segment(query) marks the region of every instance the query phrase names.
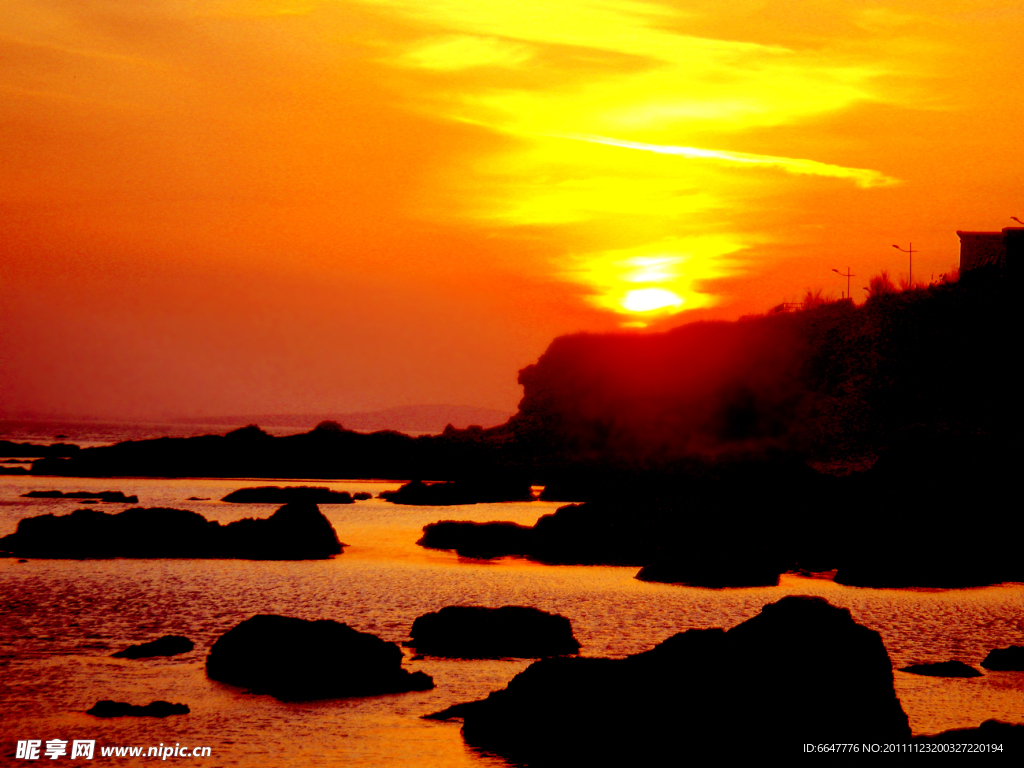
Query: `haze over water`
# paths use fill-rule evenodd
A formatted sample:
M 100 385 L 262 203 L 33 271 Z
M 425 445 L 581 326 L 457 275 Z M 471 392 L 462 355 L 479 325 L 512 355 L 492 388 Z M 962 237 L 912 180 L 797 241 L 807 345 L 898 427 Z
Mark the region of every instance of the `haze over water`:
M 398 506 L 377 499 L 322 508 L 347 548 L 331 561 L 267 562 L 221 560 L 0 560 L 0 708 L 2 748 L 8 755 L 16 739 L 96 738 L 98 745 L 212 746 L 212 765 L 474 766 L 505 763 L 467 749 L 456 723 L 426 722 L 421 716 L 504 687 L 529 661 L 412 660 L 408 650 L 405 667 L 433 675 L 437 688 L 427 692 L 295 704 L 253 694 L 206 679 L 203 663 L 212 641 L 239 622 L 259 612 L 333 619 L 394 642 L 403 642 L 415 617 L 450 604 L 530 605 L 570 617 L 585 656 L 620 656 L 644 650 L 683 629 L 735 625 L 786 594 L 813 594 L 850 609 L 856 620 L 880 633 L 895 667 L 955 658 L 976 666 L 990 649 L 1020 642 L 1024 629 L 1024 584 L 965 590 L 880 590 L 843 587 L 826 579 L 784 575 L 778 588 L 711 590 L 639 582 L 632 567 L 547 566 L 512 558 L 491 562 L 472 561 L 415 546 L 423 525 L 440 519 L 507 520 L 528 524 L 561 505 L 547 502 L 487 504 L 443 508 Z M 217 521 L 272 514 L 277 505 L 241 505 L 218 502 L 228 491 L 242 486 L 301 482 L 209 479 L 83 479 L 9 476 L 0 482 L 0 536 L 12 532 L 21 517 L 49 512 L 67 513 L 81 505 L 69 500 L 20 498 L 27 490 L 119 490 L 140 496 L 140 505 L 189 508 Z M 1021 723 L 1024 706 L 1024 672 L 988 672 L 976 679 L 927 678 L 895 672 L 896 688 L 915 735 L 976 725 L 988 718 Z M 96 719 L 83 712 L 104 698 L 141 703 L 159 699 L 189 704 L 192 714 L 155 721 L 148 718 Z M 197 643 L 195 651 L 182 656 L 136 661 L 109 658 L 112 651 L 166 634 L 184 634 Z M 315 481 L 336 489 L 378 491 L 398 487 L 395 483 Z M 126 505 L 104 504 L 105 511 L 118 511 Z

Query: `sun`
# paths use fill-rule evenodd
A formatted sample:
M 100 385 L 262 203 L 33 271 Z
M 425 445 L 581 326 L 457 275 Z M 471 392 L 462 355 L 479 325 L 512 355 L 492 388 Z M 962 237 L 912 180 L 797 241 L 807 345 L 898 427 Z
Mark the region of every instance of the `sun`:
M 664 309 L 677 309 L 681 307 L 685 300 L 670 290 L 659 288 L 645 288 L 631 291 L 627 293 L 622 302 L 623 308 L 631 312 L 646 312 Z

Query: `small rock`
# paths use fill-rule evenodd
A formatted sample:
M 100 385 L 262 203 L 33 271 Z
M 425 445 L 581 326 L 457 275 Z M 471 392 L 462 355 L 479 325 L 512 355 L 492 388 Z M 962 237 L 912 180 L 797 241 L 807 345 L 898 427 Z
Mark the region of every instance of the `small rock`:
M 123 702 L 117 702 L 110 700 L 101 700 L 85 713 L 101 718 L 124 717 L 157 717 L 161 718 L 173 715 L 180 715 L 189 714 L 190 710 L 187 705 L 178 703 L 171 703 L 164 701 L 154 701 L 145 706 L 133 705 Z
M 983 675 L 972 667 L 962 662 L 956 660 L 944 661 L 946 662 L 914 664 L 900 669 L 901 671 L 919 675 L 942 677 L 957 677 L 964 678 L 979 677 Z
M 353 497 L 346 491 L 334 491 L 325 487 L 295 486 L 281 487 L 273 486 L 243 488 L 233 491 L 220 500 L 227 502 L 248 504 L 259 503 L 287 504 L 294 502 L 310 502 L 316 504 L 349 504 L 353 502 Z
M 194 643 L 184 636 L 168 635 L 150 642 L 130 646 L 113 654 L 112 657 L 133 659 L 175 655 L 193 651 Z

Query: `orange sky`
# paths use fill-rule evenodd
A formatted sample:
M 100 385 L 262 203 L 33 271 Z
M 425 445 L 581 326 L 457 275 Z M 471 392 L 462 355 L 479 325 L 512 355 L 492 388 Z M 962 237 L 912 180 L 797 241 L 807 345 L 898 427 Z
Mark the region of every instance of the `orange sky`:
M 507 6 L 481 0 L 4 0 L 0 19 L 0 415 L 70 413 L 110 416 L 339 411 L 433 402 L 514 408 L 521 393 L 514 376 L 561 333 L 638 326 L 656 330 L 697 318 L 737 318 L 820 288 L 838 295 L 846 286 L 830 269 L 852 267 L 855 299 L 873 272 L 906 273 L 907 263 L 890 244 L 915 244 L 914 277 L 936 277 L 958 261 L 957 229 L 1000 229 L 1022 216 L 1022 4 L 982 0 L 651 2 L 624 0 L 527 0 Z

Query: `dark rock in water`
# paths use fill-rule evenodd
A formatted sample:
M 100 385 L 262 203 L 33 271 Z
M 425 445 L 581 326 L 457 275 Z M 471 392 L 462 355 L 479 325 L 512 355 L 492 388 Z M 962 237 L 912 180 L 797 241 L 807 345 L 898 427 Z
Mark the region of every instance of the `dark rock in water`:
M 861 550 L 840 565 L 834 579 L 836 583 L 852 586 L 876 588 L 939 588 L 952 589 L 985 586 L 1011 580 L 1010 575 L 999 559 L 973 556 L 967 553 L 955 558 L 945 557 L 940 554 L 945 547 L 935 547 L 928 543 L 915 542 L 912 547 L 879 545 L 875 552 Z
M 30 474 L 26 468 L 22 467 L 4 467 L 0 466 L 0 475 L 26 475 Z
M 39 558 L 166 557 L 214 557 L 221 529 L 218 523 L 208 521 L 196 513 L 183 510 L 156 508 L 152 509 L 134 508 L 115 514 L 89 509 L 79 509 L 67 515 L 48 514 L 21 519 L 15 533 L 0 539 L 0 548 L 16 555 Z
M 134 495 L 129 496 L 120 491 L 106 491 L 92 492 L 86 491 L 64 492 L 56 490 L 48 491 L 32 491 L 21 495 L 30 498 L 63 498 L 85 500 L 98 500 L 113 503 L 128 503 L 133 504 L 138 503 L 138 497 Z
M 192 501 L 197 501 L 201 500 L 205 501 L 210 499 L 207 497 L 199 497 L 191 496 L 187 498 L 187 500 Z
M 1012 645 L 1003 649 L 994 649 L 987 654 L 985 658 L 981 663 L 982 667 L 995 671 L 1024 671 L 1024 646 Z
M 227 556 L 249 559 L 282 559 L 286 560 L 323 559 L 342 552 L 342 546 L 331 524 L 319 510 L 316 504 L 305 502 L 294 502 L 282 506 L 270 518 L 262 519 L 247 518 L 230 523 L 224 527 L 227 542 L 226 551 L 235 553 Z
M 185 653 L 192 651 L 194 647 L 194 643 L 184 636 L 168 635 L 151 642 L 132 645 L 121 651 L 113 653 L 111 657 L 135 659 L 159 656 L 167 656 Z
M 972 678 L 982 676 L 982 674 L 972 667 L 962 662 L 954 660 L 944 662 L 915 664 L 900 668 L 900 671 L 926 676 Z
M 35 498 L 64 498 L 64 492 L 57 490 L 42 490 L 40 491 L 33 491 L 23 494 L 22 497 Z
M 455 549 L 460 556 L 488 558 L 509 555 L 524 555 L 538 561 L 562 564 L 644 565 L 657 551 L 658 539 L 647 520 L 639 520 L 622 507 L 583 504 L 562 507 L 553 514 L 543 515 L 532 528 L 505 521 L 481 523 L 462 521 L 442 521 L 424 527 L 424 535 L 418 542 L 421 546 L 440 549 Z
M 645 565 L 654 557 L 663 541 L 664 532 L 652 517 L 637 513 L 636 507 L 620 503 L 612 504 L 583 504 L 561 507 L 553 514 L 544 515 L 534 524 L 535 546 L 530 557 L 543 562 L 569 564 Z
M 460 556 L 470 558 L 490 558 L 508 555 L 527 555 L 533 550 L 533 528 L 506 521 L 482 522 L 444 520 L 424 526 L 423 535 L 417 542 L 421 546 L 434 549 L 455 550 Z
M 401 667 L 403 656 L 400 648 L 371 634 L 359 632 L 342 623 L 329 620 L 312 621 L 274 615 L 257 615 L 241 623 L 220 637 L 213 645 L 206 661 L 207 675 L 212 679 L 271 695 L 284 700 L 306 700 L 375 695 L 433 689 L 433 679 L 421 672 L 410 673 Z
M 353 497 L 347 492 L 334 491 L 325 487 L 314 487 L 304 486 L 290 487 L 266 486 L 237 489 L 224 497 L 222 501 L 247 504 L 258 503 L 268 503 L 283 504 L 300 501 L 318 504 L 348 504 L 353 503 Z
M 494 658 L 509 657 L 530 658 L 576 654 L 581 646 L 573 634 L 570 621 L 561 615 L 548 613 L 532 607 L 508 606 L 493 608 L 470 606 L 447 606 L 438 611 L 419 616 L 413 623 L 407 645 L 414 648 L 419 654 L 453 658 Z
M 708 588 L 733 588 L 771 586 L 778 585 L 781 573 L 786 570 L 786 564 L 762 546 L 750 546 L 739 540 L 722 545 L 700 540 L 685 550 L 677 550 L 644 567 L 637 573 L 636 578 L 642 581 L 669 583 Z
M 529 483 L 525 481 L 502 479 L 491 479 L 474 481 L 428 482 L 414 480 L 393 491 L 382 491 L 379 497 L 393 503 L 410 505 L 441 506 L 513 501 L 533 501 L 532 491 Z
M 90 509 L 79 509 L 68 515 L 57 516 L 50 514 L 22 519 L 15 533 L 0 539 L 0 551 L 19 556 L 42 558 L 221 558 L 293 560 L 304 559 L 324 559 L 343 551 L 334 529 L 315 504 L 293 503 L 281 507 L 270 518 L 238 520 L 223 526 L 192 511 L 163 508 L 132 508 L 114 515 Z
M 353 500 L 367 500 L 372 499 L 372 494 L 368 492 L 362 491 L 364 492 L 357 492 L 351 495 Z
M 147 705 L 143 706 L 108 700 L 101 700 L 85 713 L 101 718 L 124 717 L 156 717 L 161 718 L 173 715 L 180 715 L 189 714 L 190 710 L 187 705 L 178 703 L 171 703 L 164 701 L 154 701 Z
M 935 735 L 914 737 L 914 742 L 925 744 L 957 744 L 986 745 L 992 753 L 991 757 L 999 756 L 1003 758 L 1015 757 L 1017 758 L 1024 757 L 1024 724 L 1014 724 L 993 720 L 986 720 L 975 728 L 953 729 Z M 995 745 L 1000 747 L 996 750 L 990 750 Z
M 559 657 L 539 660 L 514 678 L 507 687 L 481 701 L 458 705 L 434 716 L 464 718 L 463 736 L 468 744 L 518 762 L 541 766 L 677 764 L 682 749 L 693 760 L 719 759 L 726 744 L 731 758 L 761 756 L 767 753 L 797 755 L 805 743 L 903 742 L 911 739 L 908 721 L 895 694 L 891 662 L 877 633 L 855 623 L 848 610 L 832 606 L 820 597 L 786 597 L 730 630 L 691 630 L 671 637 L 649 651 L 621 659 Z

